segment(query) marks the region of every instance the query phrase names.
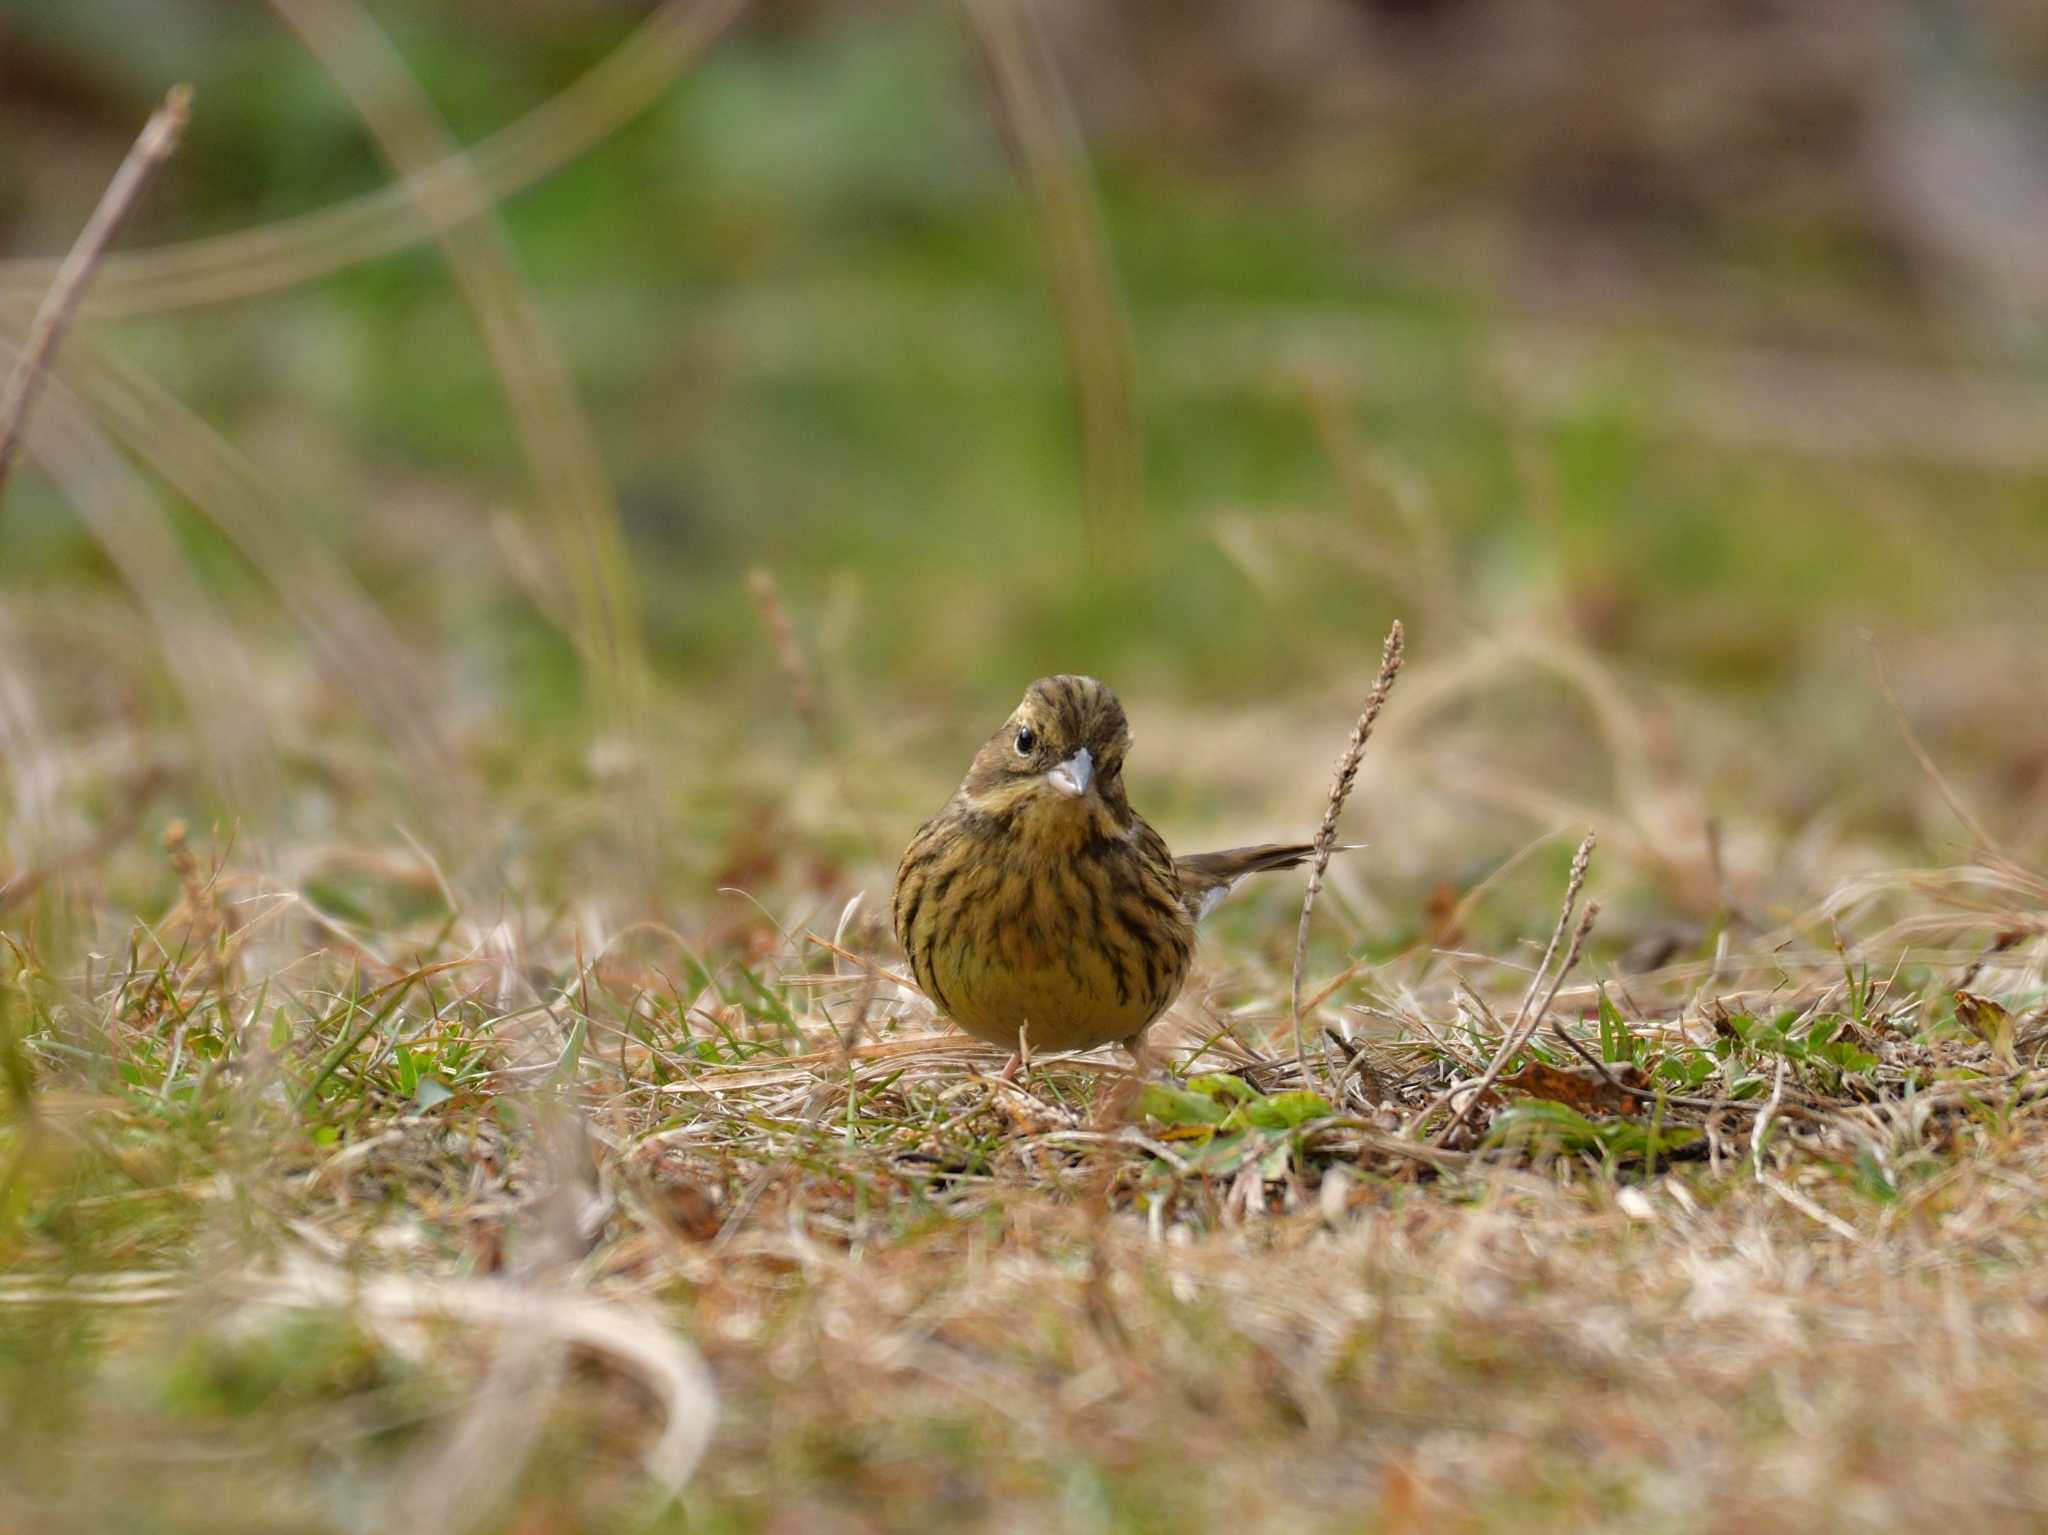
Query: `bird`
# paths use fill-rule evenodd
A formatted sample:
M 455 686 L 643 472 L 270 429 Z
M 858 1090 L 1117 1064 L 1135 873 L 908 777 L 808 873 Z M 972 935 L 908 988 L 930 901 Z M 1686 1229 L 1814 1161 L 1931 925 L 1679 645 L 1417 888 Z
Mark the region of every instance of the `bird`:
M 1314 855 L 1314 842 L 1269 843 L 1177 858 L 1128 800 L 1122 774 L 1132 738 L 1124 709 L 1110 686 L 1085 675 L 1053 675 L 1034 680 L 1011 715 L 981 747 L 952 798 L 914 834 L 898 867 L 893 904 L 893 926 L 920 988 L 966 1034 L 1016 1050 L 1004 1072 L 1012 1077 L 1026 1050 L 1075 1051 L 1122 1043 L 1136 1058 L 1143 1033 L 1175 999 L 1190 970 L 1197 924 L 1244 874 L 1295 867 Z

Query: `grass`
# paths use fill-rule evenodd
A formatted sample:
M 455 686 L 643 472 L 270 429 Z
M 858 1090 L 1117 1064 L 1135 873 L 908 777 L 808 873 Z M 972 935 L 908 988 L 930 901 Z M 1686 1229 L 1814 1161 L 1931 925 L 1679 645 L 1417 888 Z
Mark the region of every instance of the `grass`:
M 581 385 L 597 471 L 577 514 L 631 553 L 564 573 L 575 530 L 518 476 L 519 444 L 457 296 L 422 254 L 293 288 L 290 259 L 224 277 L 277 296 L 188 314 L 113 258 L 126 326 L 66 340 L 83 470 L 8 484 L 0 658 L 0 1530 L 473 1530 L 2037 1528 L 2044 1520 L 2042 1263 L 2048 1255 L 2048 809 L 2038 725 L 2041 468 L 1971 410 L 1998 382 L 1904 377 L 1853 272 L 1828 323 L 1861 313 L 1885 346 L 1800 363 L 1720 339 L 1540 325 L 1349 249 L 1350 225 L 1306 188 L 1219 187 L 1145 159 L 1065 164 L 1041 60 L 1005 84 L 1035 133 L 1028 186 L 973 92 L 975 33 L 921 17 L 741 38 L 617 139 L 500 209 L 507 242 L 470 273 Z M 1388 619 L 1407 620 L 1406 669 L 1322 834 L 1370 844 L 1331 862 L 1311 916 L 1289 876 L 1254 880 L 1214 917 L 1148 1076 L 1108 1059 L 1041 1059 L 1014 1085 L 907 986 L 881 921 L 896 852 L 1032 674 L 1080 667 L 1116 682 L 1137 726 L 1132 797 L 1180 850 L 1308 834 Z M 191 157 L 287 138 L 323 174 L 270 193 L 298 212 L 377 174 L 308 58 L 200 83 Z M 1115 261 L 1138 372 L 1099 355 L 1083 465 L 1035 199 L 1063 210 L 1068 267 Z M 462 44 L 413 12 L 401 52 L 466 131 L 494 126 Z M 1841 400 L 1939 400 L 1899 440 L 1827 432 Z M 1087 521 L 1140 506 L 1142 532 L 1104 559 Z M 191 201 L 154 232 L 214 232 Z M 991 7 L 978 45 L 1017 45 Z
M 293 891 L 173 832 L 171 907 L 80 967 L 51 964 L 36 924 L 9 926 L 4 1331 L 11 1485 L 36 1528 L 322 1527 L 460 1507 L 490 1528 L 1078 1527 L 1477 1527 L 2030 1524 L 2040 1516 L 2037 1267 L 2043 1246 L 2042 879 L 1995 857 L 1869 879 L 1769 926 L 1735 909 L 1694 950 L 1636 970 L 1598 942 L 1518 1049 L 1506 1032 L 1538 980 L 1522 947 L 1490 955 L 1427 939 L 1360 965 L 1313 1015 L 1331 1044 L 1304 1079 L 1291 1047 L 1286 955 L 1215 947 L 1162 1033 L 1171 1068 L 1134 1096 L 1116 1062 L 1040 1061 L 1015 1085 L 994 1080 L 1001 1053 L 951 1034 L 897 978 L 855 909 L 831 945 L 808 934 L 838 912 L 775 877 L 728 935 L 638 925 L 602 937 L 565 911 L 518 924 L 469 910 L 417 851 L 395 842 Z M 1456 1126 L 1450 1112 L 1506 1044 L 1499 1080 Z M 1330 887 L 1344 907 L 1371 878 L 1340 862 Z M 227 1467 L 238 1497 L 225 1513 L 210 1494 Z

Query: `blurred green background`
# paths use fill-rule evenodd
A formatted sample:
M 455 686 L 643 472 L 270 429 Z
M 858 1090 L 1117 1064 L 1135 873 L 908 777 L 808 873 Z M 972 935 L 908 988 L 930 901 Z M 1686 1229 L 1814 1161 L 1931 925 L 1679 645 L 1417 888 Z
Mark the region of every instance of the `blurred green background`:
M 283 825 L 325 825 L 423 788 L 419 762 L 389 755 L 364 670 L 310 640 L 303 611 L 356 584 L 417 665 L 437 730 L 511 805 L 604 778 L 605 709 L 580 646 L 615 613 L 647 651 L 640 712 L 677 858 L 711 873 L 794 823 L 876 868 L 1034 674 L 1085 669 L 1114 681 L 1139 719 L 1144 792 L 1170 823 L 1305 822 L 1392 615 L 1442 687 L 1403 696 L 1424 754 L 1401 792 L 1483 802 L 1485 852 L 1617 800 L 1681 906 L 1705 899 L 1659 844 L 1713 815 L 1756 823 L 1755 877 L 1818 823 L 1904 849 L 1955 837 L 1876 688 L 1866 632 L 1938 758 L 2017 840 L 2048 835 L 2039 614 L 2048 557 L 2048 401 L 2038 360 L 2048 297 L 2048 25 L 2038 7 L 1609 3 L 1539 13 L 1501 0 L 730 7 L 521 0 L 521 4 L 10 0 L 0 6 L 0 320 L 13 335 L 152 104 L 172 80 L 195 85 L 193 126 L 121 239 L 129 252 L 273 224 L 375 193 L 392 174 L 309 28 L 355 46 L 375 110 L 406 119 L 405 72 L 457 141 L 474 145 L 679 26 L 718 34 L 600 142 L 500 201 L 485 263 L 565 364 L 601 476 L 578 511 L 536 475 L 475 312 L 433 240 L 290 282 L 295 253 L 261 252 L 180 290 L 175 267 L 106 268 L 62 371 L 143 476 L 193 576 L 161 608 L 205 596 L 244 649 L 279 759 Z M 9 485 L 0 540 L 13 665 L 83 781 L 111 772 L 84 742 L 189 730 L 206 645 L 168 640 L 120 529 L 31 465 Z M 807 736 L 746 582 L 767 570 L 822 698 Z M 236 553 L 192 458 L 244 466 L 242 521 L 271 532 L 269 570 Z M 815 817 L 781 809 L 813 748 L 838 762 Z M 184 803 L 258 821 L 253 802 L 194 769 Z M 128 411 L 138 373 L 188 409 Z

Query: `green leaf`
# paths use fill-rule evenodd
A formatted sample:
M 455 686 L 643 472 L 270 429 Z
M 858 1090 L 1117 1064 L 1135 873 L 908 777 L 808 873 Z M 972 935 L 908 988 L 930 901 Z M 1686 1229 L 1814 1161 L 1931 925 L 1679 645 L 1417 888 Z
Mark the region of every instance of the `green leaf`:
M 1855 1160 L 1852 1178 L 1853 1185 L 1859 1193 L 1875 1202 L 1888 1204 L 1897 1202 L 1899 1193 L 1887 1171 L 1866 1146 L 1859 1151 Z
M 1259 1170 L 1261 1178 L 1269 1182 L 1280 1180 L 1286 1176 L 1291 1157 L 1291 1147 L 1286 1139 L 1272 1141 L 1259 1160 Z
M 425 1075 L 419 1077 L 414 1094 L 415 1110 L 426 1111 L 455 1097 L 452 1088 L 437 1076 Z
M 1263 1138 L 1242 1133 L 1220 1134 L 1203 1145 L 1193 1147 L 1184 1153 L 1185 1164 L 1195 1172 L 1218 1177 L 1227 1176 L 1238 1171 L 1248 1156 L 1263 1145 Z
M 1698 1088 L 1714 1073 L 1717 1063 L 1714 1055 L 1704 1052 L 1673 1055 L 1656 1064 L 1655 1076 L 1685 1091 Z
M 1878 1057 L 1845 1041 L 1825 1044 L 1812 1052 L 1818 1058 L 1825 1061 L 1846 1073 L 1858 1074 L 1870 1072 L 1880 1064 Z
M 1685 1147 L 1700 1139 L 1701 1131 L 1690 1127 L 1645 1125 L 1635 1121 L 1617 1120 L 1604 1122 L 1596 1127 L 1602 1145 L 1616 1156 L 1635 1156 L 1653 1160 L 1671 1151 Z
M 1598 1014 L 1603 1062 L 1611 1064 L 1631 1061 L 1633 1040 L 1625 1022 L 1602 985 L 1598 993 Z
M 1545 1100 L 1530 1100 L 1510 1106 L 1495 1116 L 1488 1138 L 1489 1144 L 1536 1145 L 1569 1152 L 1599 1151 L 1622 1157 L 1644 1157 L 1660 1155 L 1690 1145 L 1701 1133 L 1689 1127 L 1655 1128 L 1630 1119 L 1616 1118 L 1594 1121 L 1569 1106 Z
M 1213 1099 L 1199 1093 L 1179 1090 L 1157 1083 L 1146 1085 L 1141 1095 L 1139 1106 L 1144 1116 L 1164 1124 L 1195 1125 L 1221 1124 L 1231 1112 Z
M 1244 1104 L 1237 1112 L 1248 1125 L 1261 1129 L 1292 1129 L 1315 1120 L 1331 1117 L 1335 1111 L 1322 1096 L 1312 1091 L 1297 1090 L 1269 1096 Z
M 1584 1149 L 1598 1143 L 1595 1125 L 1576 1109 L 1550 1100 L 1533 1099 L 1514 1104 L 1495 1115 L 1488 1138 L 1491 1143 L 1511 1144 L 1535 1141 L 1560 1145 L 1569 1150 Z
M 1213 1073 L 1191 1078 L 1186 1084 L 1189 1091 L 1217 1100 L 1229 1098 L 1242 1103 L 1260 1098 L 1256 1090 L 1237 1076 L 1226 1073 Z

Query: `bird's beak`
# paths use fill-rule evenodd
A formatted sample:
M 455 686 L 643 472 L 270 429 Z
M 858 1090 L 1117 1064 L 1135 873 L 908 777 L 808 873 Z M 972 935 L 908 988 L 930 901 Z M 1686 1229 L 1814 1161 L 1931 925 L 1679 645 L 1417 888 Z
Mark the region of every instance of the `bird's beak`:
M 1091 751 L 1084 747 L 1068 759 L 1047 772 L 1045 778 L 1050 785 L 1067 796 L 1078 798 L 1086 793 L 1094 775 L 1094 766 Z

